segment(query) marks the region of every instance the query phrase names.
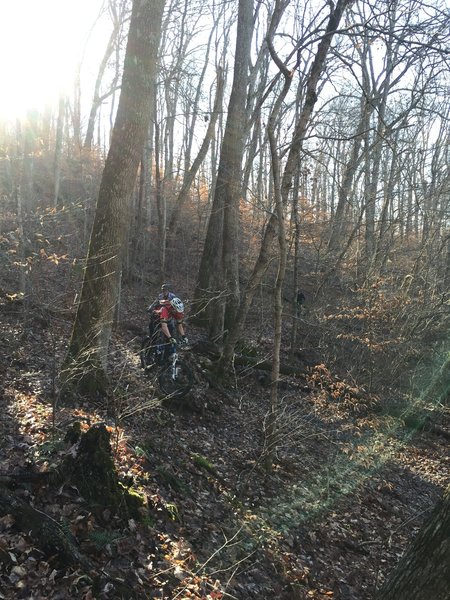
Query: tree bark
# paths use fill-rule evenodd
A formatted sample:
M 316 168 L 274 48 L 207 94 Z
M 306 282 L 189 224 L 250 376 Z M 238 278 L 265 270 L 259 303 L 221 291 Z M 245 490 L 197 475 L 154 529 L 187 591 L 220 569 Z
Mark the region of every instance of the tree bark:
M 196 297 L 199 302 L 199 309 L 204 311 L 206 303 L 200 301 L 206 291 L 210 296 L 218 298 L 212 301 L 214 308 L 209 314 L 210 335 L 214 336 L 221 331 L 223 317 L 225 330 L 233 322 L 239 303 L 239 254 L 237 250 L 239 235 L 239 208 L 242 191 L 242 164 L 244 149 L 244 142 L 247 130 L 246 103 L 251 42 L 253 33 L 253 0 L 239 0 L 238 20 L 233 83 L 228 108 L 228 114 L 221 151 L 212 209 L 197 284 Z M 220 255 L 218 245 L 221 239 Z M 217 259 L 221 256 L 221 264 Z M 219 225 L 222 229 L 219 234 Z
M 61 374 L 63 384 L 74 384 L 80 392 L 93 393 L 104 393 L 108 390 L 106 369 L 108 348 L 120 289 L 122 267 L 123 247 L 128 235 L 130 201 L 148 129 L 153 88 L 152 83 L 156 76 L 157 56 L 164 1 L 134 0 L 127 45 L 120 99 L 109 151 L 102 178 L 88 253 L 83 285 L 67 356 Z
M 240 203 L 242 196 L 242 165 L 244 150 L 244 144 L 248 129 L 246 107 L 246 100 L 248 85 L 248 75 L 250 60 L 251 43 L 253 35 L 253 0 L 239 0 L 236 48 L 233 83 L 229 103 L 227 120 L 222 147 L 215 193 L 224 195 L 224 219 L 223 252 L 222 258 L 223 264 L 224 280 L 227 290 L 225 305 L 224 326 L 226 332 L 234 321 L 239 305 L 240 296 L 239 277 L 239 253 Z
M 280 355 L 282 340 L 282 319 L 283 305 L 282 294 L 287 262 L 287 248 L 283 205 L 281 191 L 281 173 L 280 158 L 278 154 L 277 141 L 274 129 L 282 103 L 290 87 L 291 81 L 291 73 L 285 73 L 285 86 L 274 107 L 273 112 L 269 118 L 268 133 L 270 145 L 274 186 L 274 194 L 276 209 L 278 229 L 278 241 L 279 251 L 278 268 L 273 295 L 274 325 L 273 358 L 271 375 L 270 406 L 267 418 L 267 424 L 265 442 L 265 466 L 267 470 L 271 470 L 277 447 L 277 432 L 276 419 L 278 408 L 278 382 L 280 371 Z
M 447 600 L 449 596 L 450 582 L 450 488 L 449 485 L 443 497 L 421 529 L 410 548 L 405 553 L 397 567 L 376 595 L 376 600 Z

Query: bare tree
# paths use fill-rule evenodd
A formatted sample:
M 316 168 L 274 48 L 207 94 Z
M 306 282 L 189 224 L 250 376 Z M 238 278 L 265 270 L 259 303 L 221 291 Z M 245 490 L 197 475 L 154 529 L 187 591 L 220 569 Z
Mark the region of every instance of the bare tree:
M 224 79 L 223 69 L 219 67 L 217 71 L 217 82 L 214 106 L 209 121 L 208 127 L 203 140 L 202 144 L 196 157 L 192 164 L 185 174 L 182 185 L 177 197 L 175 205 L 172 212 L 168 228 L 167 239 L 174 235 L 179 219 L 181 211 L 189 193 L 190 188 L 199 169 L 208 152 L 210 143 L 213 138 L 218 117 L 221 110 L 223 97 Z
M 54 167 L 53 171 L 54 179 L 54 206 L 57 207 L 61 204 L 59 195 L 61 179 L 61 165 L 63 141 L 63 132 L 65 123 L 66 99 L 62 94 L 59 99 L 56 134 L 54 158 Z
M 317 99 L 317 90 L 319 81 L 325 67 L 326 59 L 333 39 L 343 14 L 351 0 L 339 0 L 331 10 L 325 30 L 319 43 L 309 72 L 306 81 L 303 106 L 290 143 L 286 162 L 281 180 L 281 187 L 280 191 L 283 205 L 287 204 L 294 176 L 297 169 L 300 155 L 304 140 Z M 227 338 L 217 369 L 221 371 L 229 366 L 232 360 L 234 349 L 239 337 L 254 294 L 261 281 L 271 257 L 271 247 L 277 233 L 277 214 L 273 213 L 265 230 L 259 255 L 241 301 L 237 316 Z
M 113 27 L 102 58 L 99 66 L 94 88 L 94 92 L 90 111 L 84 143 L 84 148 L 91 149 L 94 137 L 94 128 L 98 110 L 101 105 L 115 90 L 115 81 L 110 88 L 102 94 L 100 92 L 106 70 L 110 59 L 114 52 L 117 44 L 118 46 L 120 32 L 124 24 L 126 3 L 121 0 L 118 12 L 115 0 L 110 0 L 109 5 L 109 10 L 113 23 Z

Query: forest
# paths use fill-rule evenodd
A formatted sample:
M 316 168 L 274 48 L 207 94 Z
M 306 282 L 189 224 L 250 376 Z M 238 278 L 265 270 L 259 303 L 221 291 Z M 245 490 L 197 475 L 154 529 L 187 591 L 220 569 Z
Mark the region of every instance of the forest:
M 31 84 L 23 105 L 0 113 L 0 600 L 130 599 L 289 600 L 447 600 L 450 596 L 450 221 L 450 10 L 445 0 L 91 0 L 97 14 L 80 33 L 76 66 L 63 68 L 70 80 L 51 101 L 34 102 Z M 27 46 L 3 59 L 7 90 L 34 77 L 22 71 L 8 84 L 6 61 L 18 70 L 21 50 L 30 66 L 38 46 Z M 70 34 L 54 4 L 43 0 L 55 12 L 48 31 Z M 46 90 L 45 64 L 35 74 Z

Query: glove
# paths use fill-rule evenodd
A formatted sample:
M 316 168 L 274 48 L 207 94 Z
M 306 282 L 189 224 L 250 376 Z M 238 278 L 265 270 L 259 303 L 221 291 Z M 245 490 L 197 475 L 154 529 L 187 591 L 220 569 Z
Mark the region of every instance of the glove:
M 176 342 L 175 338 L 171 337 L 169 339 L 169 343 L 172 344 L 176 344 Z
M 183 345 L 188 345 L 188 338 L 186 336 L 182 336 L 181 339 L 182 346 Z

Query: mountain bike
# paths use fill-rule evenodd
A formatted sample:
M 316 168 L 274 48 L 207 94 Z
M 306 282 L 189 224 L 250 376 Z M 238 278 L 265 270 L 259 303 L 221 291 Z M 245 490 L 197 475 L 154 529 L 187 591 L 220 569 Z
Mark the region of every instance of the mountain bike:
M 160 339 L 160 336 L 153 337 L 147 336 L 143 340 L 140 352 L 141 367 L 149 374 L 156 371 L 156 375 L 160 392 L 166 397 L 171 398 L 180 398 L 185 396 L 191 389 L 194 383 L 194 376 L 192 371 L 186 361 L 181 358 L 177 343 L 172 343 Z

